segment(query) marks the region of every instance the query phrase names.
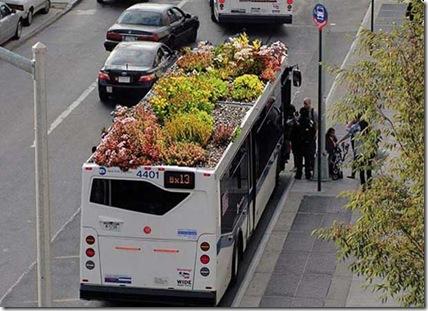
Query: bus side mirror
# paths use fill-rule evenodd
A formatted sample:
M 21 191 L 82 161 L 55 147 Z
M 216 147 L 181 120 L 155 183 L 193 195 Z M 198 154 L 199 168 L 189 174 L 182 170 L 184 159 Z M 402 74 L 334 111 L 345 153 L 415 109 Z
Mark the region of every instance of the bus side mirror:
M 94 146 L 92 148 L 92 153 L 96 153 L 95 152 L 97 148 L 98 147 Z
M 301 71 L 298 69 L 293 69 L 292 73 L 293 85 L 296 87 L 300 87 L 301 85 L 302 80 Z

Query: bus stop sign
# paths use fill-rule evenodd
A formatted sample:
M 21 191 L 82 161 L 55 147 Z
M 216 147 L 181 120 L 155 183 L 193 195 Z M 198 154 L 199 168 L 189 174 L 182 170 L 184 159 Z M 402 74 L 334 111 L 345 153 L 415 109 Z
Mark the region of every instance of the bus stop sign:
M 316 4 L 313 10 L 313 20 L 319 30 L 322 30 L 323 27 L 326 26 L 326 25 L 328 21 L 328 14 L 327 10 L 324 5 L 320 4 Z

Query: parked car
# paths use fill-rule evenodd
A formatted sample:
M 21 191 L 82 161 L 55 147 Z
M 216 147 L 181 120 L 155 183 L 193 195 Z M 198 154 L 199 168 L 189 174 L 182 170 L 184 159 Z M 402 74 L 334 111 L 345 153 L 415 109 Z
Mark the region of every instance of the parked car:
M 170 4 L 161 4 L 144 3 L 134 5 L 130 7 L 122 13 L 114 25 L 107 31 L 106 38 L 104 45 L 107 51 L 111 51 L 120 41 L 155 41 L 164 43 L 171 48 L 177 48 L 189 43 L 196 41 L 199 24 L 198 17 L 185 13 L 181 9 Z
M 0 44 L 5 42 L 12 38 L 19 39 L 21 35 L 22 31 L 22 13 L 10 8 L 6 3 L 0 2 Z
M 139 41 L 137 42 L 123 42 L 119 43 L 107 59 L 104 65 L 101 69 L 98 75 L 98 87 L 100 100 L 105 103 L 112 95 L 117 96 L 123 95 L 126 93 L 130 95 L 145 95 L 151 88 L 157 79 L 165 73 L 168 69 L 177 59 L 177 54 L 164 44 L 156 42 L 149 42 Z
M 23 11 L 24 17 L 23 21 L 25 26 L 28 26 L 32 24 L 34 14 L 40 11 L 42 14 L 46 14 L 50 11 L 51 4 L 50 0 L 6 0 L 6 2 L 12 9 Z

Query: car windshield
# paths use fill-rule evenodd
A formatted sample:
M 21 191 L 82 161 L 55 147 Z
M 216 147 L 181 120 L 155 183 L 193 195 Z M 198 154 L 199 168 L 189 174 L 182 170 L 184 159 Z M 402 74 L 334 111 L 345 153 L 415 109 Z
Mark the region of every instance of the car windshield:
M 124 46 L 126 47 L 120 47 L 115 49 L 107 60 L 105 66 L 123 66 L 125 65 L 137 67 L 146 67 L 151 68 L 153 67 L 155 51 L 150 49 L 146 49 L 139 47 Z
M 149 26 L 162 26 L 162 17 L 160 13 L 154 12 L 150 12 L 139 10 L 127 10 L 119 17 L 118 22 L 120 24 L 144 25 Z

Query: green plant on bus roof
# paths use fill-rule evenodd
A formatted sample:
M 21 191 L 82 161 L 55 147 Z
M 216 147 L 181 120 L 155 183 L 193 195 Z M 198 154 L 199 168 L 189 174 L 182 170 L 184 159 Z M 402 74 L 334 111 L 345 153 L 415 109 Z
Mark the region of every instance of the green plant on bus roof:
M 206 151 L 200 146 L 198 144 L 186 142 L 175 142 L 170 145 L 164 149 L 161 155 L 162 162 L 166 165 L 189 166 L 191 167 L 200 166 L 207 162 L 207 158 Z
M 214 131 L 213 138 L 213 143 L 218 146 L 226 145 L 230 142 L 235 129 L 234 125 L 223 123 L 219 123 L 216 127 Z
M 174 142 L 183 142 L 196 143 L 204 147 L 206 146 L 212 134 L 214 122 L 213 117 L 204 111 L 196 110 L 189 113 L 177 113 L 166 122 L 164 126 L 165 136 Z
M 163 122 L 176 113 L 181 112 L 189 112 L 195 110 L 201 110 L 211 114 L 214 107 L 214 103 L 210 99 L 214 93 L 212 85 L 209 85 L 198 79 L 198 76 L 167 76 L 160 79 L 154 87 L 154 96 L 150 98 L 150 103 L 155 113 L 161 122 Z
M 258 76 L 254 75 L 247 75 L 247 74 L 236 78 L 233 82 L 230 92 L 230 95 L 233 100 L 240 101 L 250 102 L 256 100 L 263 91 L 264 87 L 264 83 L 260 80 Z
M 207 49 L 201 50 L 191 50 L 190 48 L 186 48 L 183 55 L 179 59 L 177 62 L 178 66 L 187 72 L 191 72 L 195 70 L 199 72 L 204 71 L 208 68 L 213 65 L 213 61 L 214 55 L 212 51 Z

